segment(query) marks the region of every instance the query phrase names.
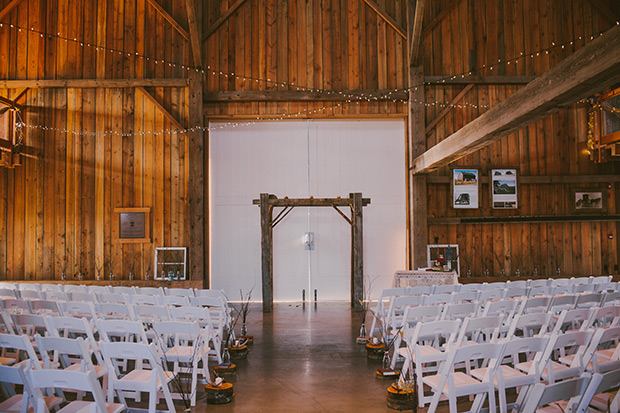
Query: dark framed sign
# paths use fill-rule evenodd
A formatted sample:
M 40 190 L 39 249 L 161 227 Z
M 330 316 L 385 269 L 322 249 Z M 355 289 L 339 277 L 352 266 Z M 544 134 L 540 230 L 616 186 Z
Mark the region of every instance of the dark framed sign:
M 151 242 L 150 237 L 150 208 L 114 208 L 114 221 L 113 225 L 114 237 L 115 242 L 122 243 L 147 243 Z
M 606 213 L 607 209 L 606 201 L 607 195 L 605 188 L 602 187 L 598 188 L 571 188 L 571 200 L 570 204 L 573 212 L 578 214 L 601 213 Z

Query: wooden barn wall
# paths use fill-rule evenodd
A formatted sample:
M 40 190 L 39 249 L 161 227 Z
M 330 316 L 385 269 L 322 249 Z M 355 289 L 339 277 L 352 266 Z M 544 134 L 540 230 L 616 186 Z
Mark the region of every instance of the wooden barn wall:
M 475 210 L 456 210 L 451 207 L 450 183 L 428 183 L 429 243 L 459 243 L 461 267 L 464 274 L 470 269 L 473 276 L 483 276 L 487 269 L 490 276 L 499 276 L 503 269 L 507 276 L 523 275 L 532 276 L 535 267 L 539 276 L 562 275 L 618 274 L 619 250 L 617 239 L 620 227 L 618 223 L 600 221 L 473 224 L 448 224 L 444 218 L 558 215 L 571 215 L 570 204 L 571 189 L 581 187 L 605 187 L 609 214 L 619 214 L 620 189 L 618 183 L 584 184 L 519 184 L 519 208 L 515 210 L 493 210 L 489 185 L 483 183 L 480 188 L 480 208 Z M 446 76 L 474 73 L 480 76 L 539 76 L 556 64 L 615 23 L 603 15 L 587 0 L 556 2 L 550 0 L 494 1 L 463 0 L 455 2 L 432 2 L 426 17 L 442 15 L 435 26 L 425 28 L 423 42 L 425 75 Z M 616 175 L 620 173 L 619 162 L 595 165 L 584 152 L 587 135 L 587 104 L 582 102 L 528 126 L 432 174 L 450 177 L 450 167 L 459 166 L 478 167 L 482 177 L 489 177 L 491 168 L 518 168 L 520 176 L 595 175 Z M 517 91 L 521 85 L 476 85 L 457 103 L 465 106 L 454 108 L 426 134 L 427 147 L 431 147 L 483 113 L 488 105 L 492 105 Z M 426 102 L 450 102 L 466 85 L 444 85 L 425 88 Z M 443 106 L 430 104 L 426 108 L 427 125 L 443 110 Z
M 86 279 L 95 279 L 96 267 L 106 264 L 102 274 L 107 279 L 111 271 L 117 279 L 128 279 L 130 271 L 140 279 L 148 269 L 152 279 L 154 246 L 188 246 L 187 165 L 186 133 L 159 133 L 178 129 L 139 89 L 131 87 L 117 88 L 31 88 L 18 102 L 25 106 L 24 123 L 49 129 L 25 128 L 25 143 L 38 158 L 23 158 L 23 166 L 12 169 L 0 168 L 0 279 L 60 279 L 63 272 L 72 280 L 80 271 Z M 2 20 L 0 31 L 0 79 L 47 79 L 174 78 L 183 77 L 185 70 L 125 54 L 139 54 L 183 63 L 188 60 L 188 43 L 145 0 L 81 1 L 24 0 Z M 113 214 L 116 207 L 150 207 L 151 244 L 118 244 L 112 238 Z M 186 88 L 147 88 L 146 91 L 184 125 L 186 117 Z M 185 17 L 185 0 L 166 1 L 167 11 L 180 19 Z M 47 33 L 58 33 L 64 38 L 83 40 L 83 44 L 8 27 L 6 23 Z M 0 89 L 0 96 L 15 98 L 24 89 Z M 88 42 L 126 53 L 111 52 L 86 46 Z M 11 2 L 2 0 L 0 10 Z
M 29 89 L 20 102 L 28 107 L 25 122 L 57 130 L 27 129 L 26 144 L 35 148 L 39 159 L 25 159 L 22 167 L 0 170 L 0 279 L 59 279 L 64 267 L 68 275 L 80 271 L 93 279 L 96 262 L 112 262 L 104 271 L 126 278 L 130 270 L 140 274 L 151 265 L 153 245 L 189 245 L 188 148 L 185 134 L 156 133 L 177 128 L 138 88 Z M 204 91 L 366 90 L 407 88 L 408 71 L 407 41 L 362 0 L 246 0 L 203 41 Z M 24 0 L 3 18 L 0 33 L 0 79 L 59 79 L 184 78 L 187 72 L 181 65 L 193 65 L 189 41 L 153 6 L 153 0 Z M 615 23 L 588 0 L 491 0 L 442 0 L 426 2 L 421 59 L 425 76 L 453 76 L 533 52 L 535 56 L 475 73 L 482 76 L 538 76 Z M 521 273 L 553 272 L 560 261 L 562 274 L 618 273 L 618 224 L 606 222 L 450 225 L 432 221 L 450 217 L 520 215 L 565 215 L 571 184 L 520 185 L 520 210 L 507 212 L 489 209 L 488 185 L 481 188 L 481 209 L 472 211 L 451 210 L 447 183 L 428 183 L 429 242 L 459 242 L 462 264 L 478 276 L 487 268 L 495 275 L 503 268 L 511 276 L 519 266 Z M 523 129 L 455 163 L 479 167 L 484 177 L 494 167 L 518 167 L 521 176 L 619 174 L 616 164 L 595 165 L 581 154 L 587 126 L 587 106 L 578 104 Z M 357 101 L 304 101 L 204 102 L 205 119 L 279 118 L 299 113 L 299 117 L 323 117 L 406 116 L 407 104 L 391 100 L 362 99 Z M 428 148 L 487 110 L 484 105 L 492 104 L 517 91 L 520 85 L 475 85 L 460 101 L 471 105 L 453 108 L 426 134 Z M 151 206 L 152 244 L 122 246 L 111 241 L 113 208 L 121 206 Z M 187 126 L 187 88 L 162 87 L 146 89 L 182 126 Z M 425 85 L 426 123 L 430 123 L 465 85 Z M 202 2 L 202 32 L 207 34 L 237 0 L 209 0 Z M 407 28 L 407 0 L 374 0 L 400 27 Z M 185 0 L 155 0 L 167 14 L 188 30 Z M 611 185 L 608 212 L 618 214 L 619 184 Z M 7 23 L 81 41 L 75 42 L 9 27 Z M 1 95 L 15 98 L 22 90 L 0 90 Z M 536 54 L 540 50 L 573 40 L 572 44 Z M 431 175 L 448 176 L 449 168 L 444 168 Z M 14 1 L 0 0 L 0 10 Z M 115 51 L 92 47 L 86 44 L 96 44 Z

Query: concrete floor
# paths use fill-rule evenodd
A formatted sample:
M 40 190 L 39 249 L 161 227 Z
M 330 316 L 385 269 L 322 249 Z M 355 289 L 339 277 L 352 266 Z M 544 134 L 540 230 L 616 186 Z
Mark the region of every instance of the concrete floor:
M 374 373 L 382 361 L 366 360 L 365 346 L 354 343 L 360 328 L 359 315 L 350 309 L 350 303 L 321 303 L 308 305 L 275 303 L 273 313 L 263 314 L 260 305 L 252 306 L 249 314 L 248 333 L 254 336 L 254 345 L 250 347 L 248 358 L 237 362 L 237 376 L 230 380 L 234 385 L 236 397 L 234 402 L 226 405 L 206 405 L 203 392 L 194 411 L 225 412 L 347 412 L 354 411 L 395 412 L 386 407 L 386 390 L 392 381 L 375 380 Z

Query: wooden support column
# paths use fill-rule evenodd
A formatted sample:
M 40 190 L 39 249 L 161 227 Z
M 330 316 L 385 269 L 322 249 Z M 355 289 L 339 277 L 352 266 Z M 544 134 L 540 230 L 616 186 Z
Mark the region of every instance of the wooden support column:
M 202 280 L 204 286 L 208 288 L 208 246 L 206 238 L 208 224 L 205 198 L 207 180 L 205 176 L 206 165 L 205 154 L 205 139 L 202 90 L 203 86 L 202 74 L 191 70 L 188 74 L 189 85 L 187 89 L 188 115 L 188 123 L 194 128 L 188 132 L 189 144 L 189 178 L 188 189 L 190 222 L 189 227 L 189 257 L 190 279 L 195 281 Z
M 351 266 L 351 305 L 358 311 L 362 311 L 361 301 L 363 300 L 364 285 L 363 250 L 363 205 L 361 193 L 352 193 L 348 195 L 352 199 L 351 212 Z
M 273 207 L 269 201 L 269 194 L 264 193 L 260 195 L 261 236 L 261 255 L 262 281 L 262 292 L 263 312 L 271 312 L 273 308 L 273 234 L 272 219 Z
M 421 24 L 424 7 L 424 2 L 419 0 L 414 5 L 412 0 L 408 4 L 409 48 L 410 52 L 409 67 L 409 77 L 408 138 L 410 146 L 408 162 L 424 153 L 426 149 L 425 116 L 424 103 L 424 77 L 422 66 L 419 61 L 421 42 Z M 409 212 L 410 216 L 409 247 L 409 268 L 414 269 L 427 266 L 428 223 L 427 218 L 427 187 L 426 176 L 412 176 L 408 173 L 409 185 Z

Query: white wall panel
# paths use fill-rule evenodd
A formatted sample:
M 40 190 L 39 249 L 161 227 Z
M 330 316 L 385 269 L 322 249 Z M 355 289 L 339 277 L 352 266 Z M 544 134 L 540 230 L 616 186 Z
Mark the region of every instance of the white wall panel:
M 371 197 L 371 204 L 364 209 L 364 256 L 365 274 L 372 278 L 380 277 L 373 282 L 373 296 L 390 285 L 393 272 L 406 266 L 406 225 L 404 120 L 333 121 L 311 121 L 263 122 L 249 126 L 216 128 L 210 135 L 210 173 L 211 283 L 214 288 L 224 288 L 231 299 L 238 299 L 240 289 L 246 291 L 254 285 L 253 299 L 261 300 L 260 223 L 259 208 L 251 203 L 262 193 L 272 193 L 280 197 L 346 197 L 351 192 L 362 192 L 364 197 Z M 274 230 L 274 300 L 279 301 L 293 301 L 301 299 L 301 290 L 306 289 L 308 298 L 317 288 L 319 300 L 348 300 L 350 296 L 350 227 L 332 208 L 295 208 Z M 315 251 L 304 251 L 302 237 L 306 231 L 315 232 Z M 342 209 L 349 216 L 350 211 Z

